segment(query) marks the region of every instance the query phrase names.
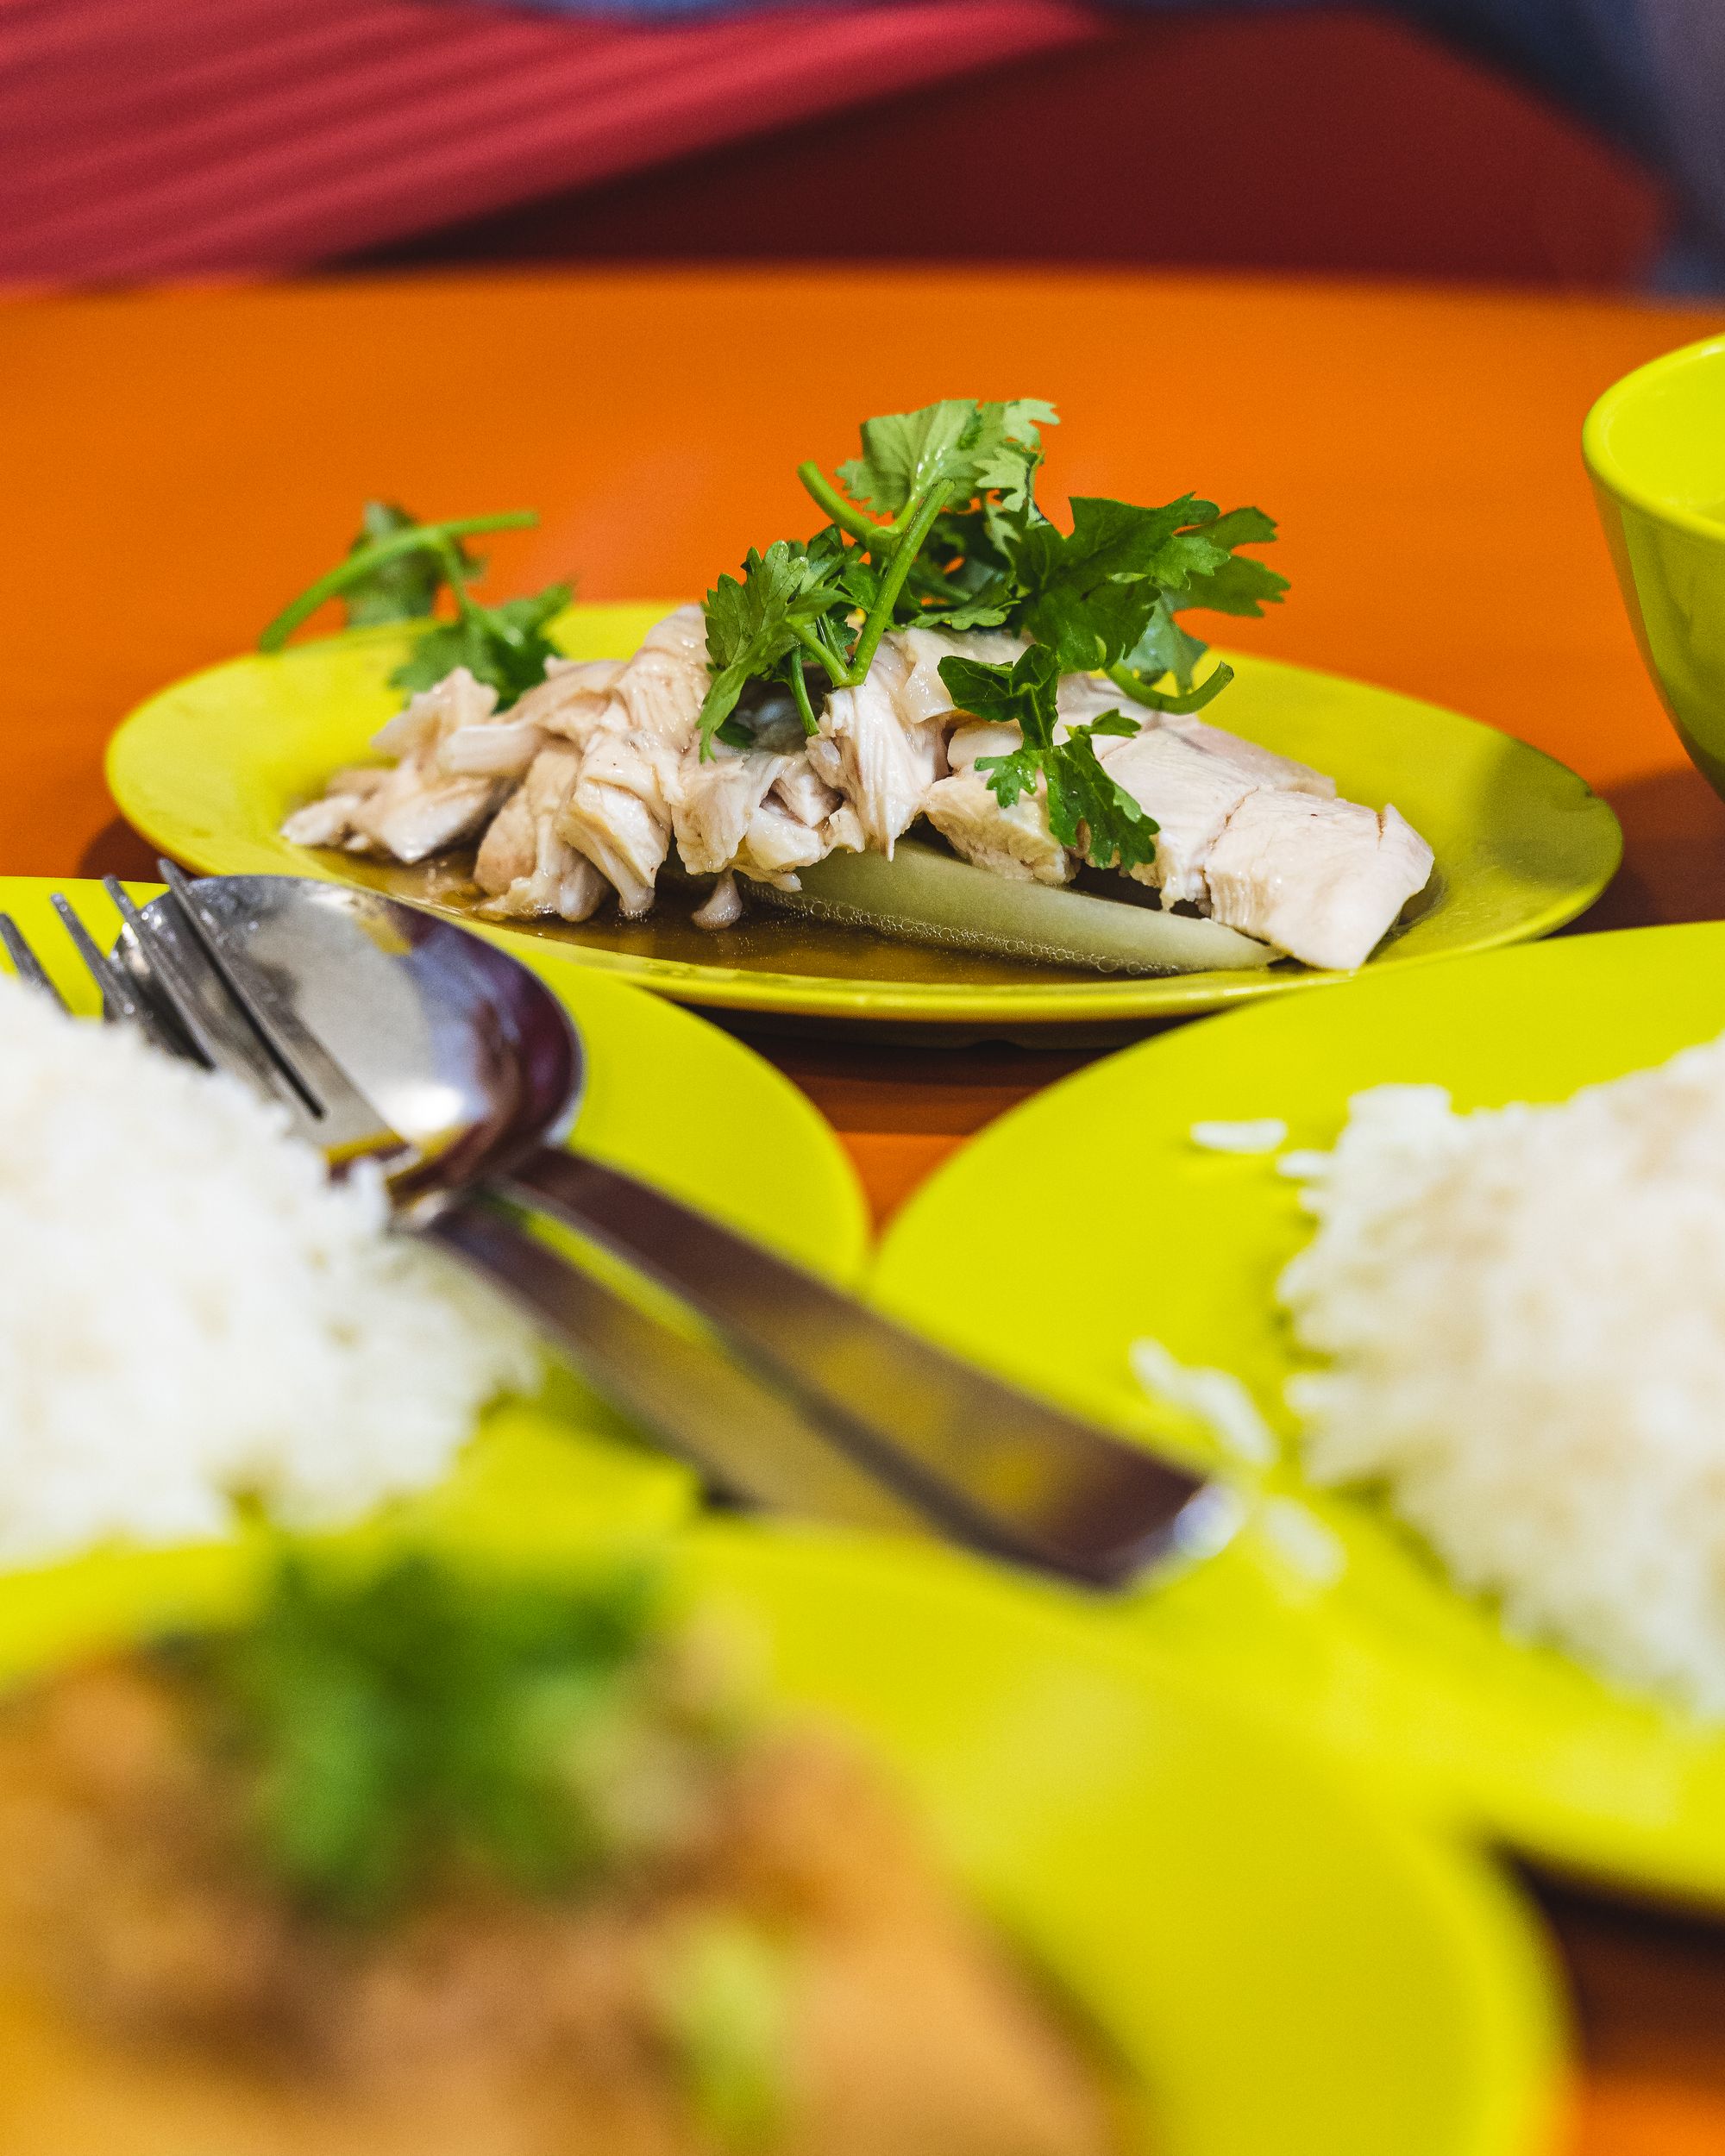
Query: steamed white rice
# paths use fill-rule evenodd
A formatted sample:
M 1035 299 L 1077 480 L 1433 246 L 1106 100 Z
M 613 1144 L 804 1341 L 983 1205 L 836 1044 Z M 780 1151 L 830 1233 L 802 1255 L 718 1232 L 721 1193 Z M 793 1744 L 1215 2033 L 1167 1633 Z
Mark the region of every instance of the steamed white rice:
M 1395 1510 L 1430 1543 L 1463 1587 L 1497 1595 L 1511 1628 L 1558 1643 L 1609 1676 L 1725 1715 L 1725 1040 L 1552 1106 L 1518 1106 L 1458 1116 L 1439 1087 L 1385 1086 L 1356 1097 L 1344 1134 L 1305 1198 L 1320 1225 L 1279 1285 L 1300 1343 L 1330 1365 L 1290 1382 L 1309 1473 L 1325 1484 L 1381 1484 Z
M 170 1061 L 122 1031 L 66 1019 L 41 997 L 0 976 L 0 1561 L 42 1559 L 112 1539 L 161 1544 L 229 1531 L 240 1499 L 255 1498 L 291 1526 L 336 1526 L 442 1477 L 492 1395 L 533 1383 L 537 1357 L 526 1331 L 440 1255 L 386 1232 L 386 1202 L 374 1177 L 329 1184 L 321 1156 L 288 1136 L 278 1115 L 235 1083 Z

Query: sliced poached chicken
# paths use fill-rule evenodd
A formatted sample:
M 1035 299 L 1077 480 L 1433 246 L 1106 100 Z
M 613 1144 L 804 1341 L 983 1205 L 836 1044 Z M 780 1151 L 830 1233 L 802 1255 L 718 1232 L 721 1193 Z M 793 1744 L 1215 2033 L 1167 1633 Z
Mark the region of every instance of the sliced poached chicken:
M 374 744 L 398 762 L 337 773 L 324 797 L 289 818 L 283 832 L 300 844 L 347 847 L 412 862 L 483 833 L 474 872 L 494 917 L 586 918 L 611 891 L 626 918 L 648 912 L 673 844 L 688 872 L 720 880 L 696 918 L 713 927 L 737 918 L 738 876 L 797 889 L 800 872 L 838 849 L 892 851 L 917 817 L 925 817 L 961 856 L 997 874 L 1053 885 L 1070 883 L 1083 863 L 1050 829 L 1045 785 L 1005 807 L 975 764 L 1020 745 L 1016 727 L 984 724 L 956 710 L 938 668 L 948 655 L 1009 664 L 1026 647 L 1013 636 L 908 629 L 888 634 L 862 686 L 831 693 L 806 744 L 699 752 L 699 711 L 709 680 L 701 609 L 688 605 L 656 624 L 628 661 L 552 661 L 544 681 L 499 715 L 493 692 L 459 668 L 392 719 Z M 1317 967 L 1360 965 L 1432 873 L 1431 850 L 1400 815 L 1337 799 L 1333 779 L 1194 717 L 1157 713 L 1131 702 L 1104 676 L 1068 675 L 1058 685 L 1059 736 L 1120 710 L 1139 730 L 1091 737 L 1107 771 L 1159 825 L 1155 860 L 1131 872 L 1163 894 Z

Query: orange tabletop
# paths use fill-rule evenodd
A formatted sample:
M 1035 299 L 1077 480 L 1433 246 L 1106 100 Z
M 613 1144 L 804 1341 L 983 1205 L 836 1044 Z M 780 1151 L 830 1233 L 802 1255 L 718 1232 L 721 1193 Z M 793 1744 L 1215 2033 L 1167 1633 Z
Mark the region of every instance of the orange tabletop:
M 594 274 L 216 289 L 0 307 L 0 397 L 7 438 L 10 553 L 0 581 L 0 872 L 148 872 L 146 849 L 116 820 L 99 774 L 103 743 L 127 706 L 163 680 L 230 653 L 343 545 L 367 494 L 400 498 L 425 515 L 537 505 L 543 527 L 495 544 L 499 589 L 574 572 L 587 599 L 690 597 L 748 547 L 807 524 L 794 464 L 847 454 L 858 417 L 952 394 L 1046 396 L 1063 408 L 1046 490 L 1257 501 L 1283 521 L 1276 564 L 1294 580 L 1289 605 L 1261 624 L 1228 624 L 1230 639 L 1454 705 L 1562 756 L 1614 803 L 1628 836 L 1625 869 L 1584 927 L 1725 916 L 1725 810 L 1684 762 L 1637 661 L 1595 522 L 1576 442 L 1587 405 L 1615 376 L 1664 349 L 1725 326 L 1719 315 L 1589 300 L 1119 274 L 834 272 Z M 1725 1929 L 1621 1909 L 1540 1887 L 1574 1984 L 1587 2068 L 1569 2156 L 1695 2156 L 1725 2149 Z M 1069 1050 L 922 1050 L 773 1037 L 760 1041 L 833 1118 L 883 1214 L 967 1134 L 1080 1059 Z

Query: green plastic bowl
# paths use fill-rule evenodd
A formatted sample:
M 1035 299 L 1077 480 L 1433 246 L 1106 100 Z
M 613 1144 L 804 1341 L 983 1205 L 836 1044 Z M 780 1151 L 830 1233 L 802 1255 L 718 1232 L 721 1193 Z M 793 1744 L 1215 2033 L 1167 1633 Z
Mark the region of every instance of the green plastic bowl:
M 1584 424 L 1583 450 L 1639 647 L 1687 752 L 1716 791 L 1725 796 L 1725 336 L 1716 336 L 1673 352 L 1633 372 L 1602 395 Z

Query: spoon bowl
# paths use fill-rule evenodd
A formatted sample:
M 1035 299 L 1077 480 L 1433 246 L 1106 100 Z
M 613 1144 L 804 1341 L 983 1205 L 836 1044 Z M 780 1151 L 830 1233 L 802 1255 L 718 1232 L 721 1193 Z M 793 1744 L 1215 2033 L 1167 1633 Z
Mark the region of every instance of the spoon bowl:
M 560 1144 L 574 1128 L 583 1097 L 586 1062 L 579 1031 L 554 995 L 520 962 L 468 931 L 379 893 L 294 877 L 252 875 L 204 880 L 196 886 L 198 903 L 230 955 L 244 955 L 249 989 L 272 1025 L 318 1043 L 417 1158 L 396 1181 L 398 1197 L 422 1203 L 495 1178 L 539 1146 Z M 171 943 L 184 943 L 185 918 L 171 899 L 147 908 L 152 924 Z M 120 955 L 136 968 L 136 943 L 125 939 Z

